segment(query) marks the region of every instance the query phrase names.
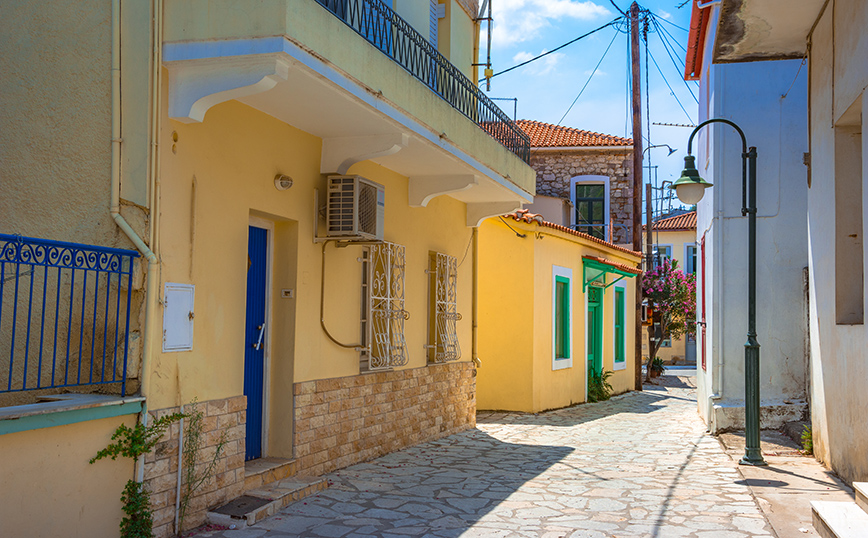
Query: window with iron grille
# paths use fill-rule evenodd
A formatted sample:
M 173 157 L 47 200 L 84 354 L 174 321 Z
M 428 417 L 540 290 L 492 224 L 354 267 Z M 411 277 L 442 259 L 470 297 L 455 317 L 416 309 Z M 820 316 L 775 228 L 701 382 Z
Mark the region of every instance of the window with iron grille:
M 405 246 L 384 242 L 367 247 L 362 259 L 363 267 L 362 296 L 362 341 L 364 348 L 361 355 L 361 369 L 371 371 L 387 369 L 407 364 L 408 360 L 404 330 L 404 321 L 410 318 L 404 306 Z
M 455 257 L 440 253 L 432 252 L 429 257 L 429 270 L 431 290 L 429 320 L 429 363 L 440 363 L 458 360 L 461 356 L 461 352 L 457 332 L 457 322 L 463 317 L 457 311 L 457 293 L 458 265 Z

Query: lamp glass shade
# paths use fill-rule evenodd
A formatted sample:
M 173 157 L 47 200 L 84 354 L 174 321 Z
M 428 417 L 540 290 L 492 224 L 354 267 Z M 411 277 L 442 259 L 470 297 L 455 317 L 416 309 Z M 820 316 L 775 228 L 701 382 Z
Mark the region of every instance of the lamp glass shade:
M 707 185 L 696 182 L 691 182 L 689 183 L 685 182 L 676 186 L 675 185 L 676 194 L 680 201 L 688 205 L 696 205 L 702 198 Z
M 701 178 L 695 166 L 695 157 L 688 154 L 685 158 L 685 166 L 681 176 L 670 188 L 675 189 L 678 197 L 683 203 L 690 205 L 695 205 L 700 201 L 704 194 L 704 190 L 713 185 Z

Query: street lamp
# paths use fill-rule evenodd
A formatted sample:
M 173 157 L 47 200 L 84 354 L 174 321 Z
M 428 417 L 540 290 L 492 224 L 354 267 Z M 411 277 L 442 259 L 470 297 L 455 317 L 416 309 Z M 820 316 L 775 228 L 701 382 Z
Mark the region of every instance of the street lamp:
M 706 188 L 713 186 L 700 177 L 695 165 L 695 158 L 691 153 L 692 141 L 699 129 L 708 124 L 718 122 L 732 126 L 741 137 L 743 149 L 742 154 L 742 203 L 742 215 L 748 215 L 748 329 L 745 351 L 745 453 L 738 464 L 758 466 L 767 465 L 762 456 L 760 445 L 760 436 L 759 413 L 760 408 L 759 385 L 760 346 L 756 337 L 756 165 L 757 152 L 755 147 L 748 148 L 743 131 L 730 120 L 715 118 L 702 122 L 690 134 L 684 169 L 681 176 L 672 186 L 680 200 L 686 204 L 694 205 L 700 201 Z

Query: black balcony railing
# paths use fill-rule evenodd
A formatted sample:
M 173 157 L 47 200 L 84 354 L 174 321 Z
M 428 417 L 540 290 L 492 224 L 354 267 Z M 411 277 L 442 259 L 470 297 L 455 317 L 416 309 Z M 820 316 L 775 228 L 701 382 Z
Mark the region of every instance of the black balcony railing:
M 529 137 L 469 79 L 444 57 L 415 29 L 380 0 L 316 0 L 373 45 L 395 61 L 451 105 L 524 161 L 529 163 L 530 151 Z

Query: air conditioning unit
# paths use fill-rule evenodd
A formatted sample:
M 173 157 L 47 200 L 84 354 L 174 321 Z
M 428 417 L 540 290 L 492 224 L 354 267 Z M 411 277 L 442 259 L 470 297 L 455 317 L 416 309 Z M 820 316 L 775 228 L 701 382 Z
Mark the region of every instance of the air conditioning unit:
M 327 237 L 358 238 L 368 240 L 383 240 L 385 204 L 385 188 L 381 185 L 360 176 L 329 176 L 327 180 L 326 233 Z

